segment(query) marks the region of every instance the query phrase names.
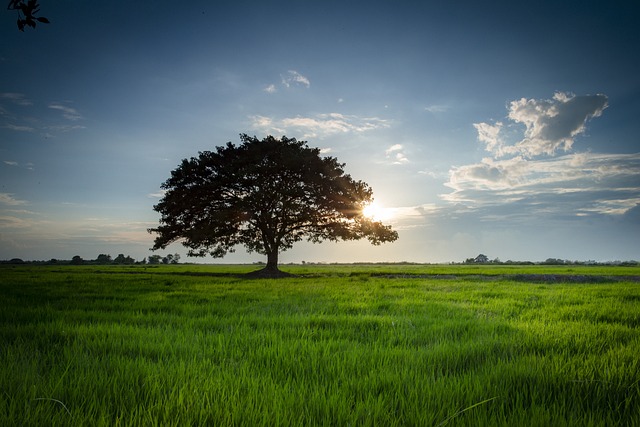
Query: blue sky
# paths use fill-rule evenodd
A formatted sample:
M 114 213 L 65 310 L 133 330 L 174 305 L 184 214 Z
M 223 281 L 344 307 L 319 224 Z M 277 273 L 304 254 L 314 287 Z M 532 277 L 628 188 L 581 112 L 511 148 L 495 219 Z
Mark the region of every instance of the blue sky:
M 418 262 L 460 261 L 480 253 L 503 260 L 542 260 L 549 258 L 602 261 L 640 259 L 640 73 L 638 8 L 633 1 L 600 2 L 342 1 L 234 1 L 148 2 L 40 0 L 41 11 L 52 23 L 18 32 L 11 10 L 0 14 L 0 259 L 96 258 L 99 253 L 124 254 L 140 259 L 151 254 L 152 238 L 145 230 L 157 225 L 158 215 L 152 208 L 160 195 L 160 185 L 181 160 L 230 141 L 238 143 L 240 133 L 297 137 L 346 163 L 347 173 L 372 185 L 376 201 L 385 208 L 385 221 L 399 230 L 399 241 L 374 248 L 365 241 L 298 245 L 281 255 L 281 262 L 413 261 Z M 255 262 L 264 258 L 240 249 L 223 262 Z M 185 253 L 179 244 L 159 253 Z

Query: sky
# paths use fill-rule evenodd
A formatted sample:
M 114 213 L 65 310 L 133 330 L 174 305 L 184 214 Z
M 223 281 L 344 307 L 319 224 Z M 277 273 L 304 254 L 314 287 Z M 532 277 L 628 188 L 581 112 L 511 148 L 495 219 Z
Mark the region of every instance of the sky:
M 15 11 L 0 11 L 0 259 L 49 260 L 123 253 L 139 260 L 150 255 L 153 238 L 146 230 L 158 225 L 159 215 L 152 208 L 161 198 L 160 186 L 181 161 L 230 142 L 240 143 L 239 133 L 294 137 L 345 163 L 348 174 L 371 185 L 381 218 L 399 232 L 398 241 L 374 247 L 365 241 L 314 244 L 302 242 L 280 255 L 280 262 L 459 262 L 482 253 L 491 259 L 540 261 L 550 258 L 587 261 L 640 260 L 640 28 L 640 8 L 635 1 L 372 1 L 227 1 L 153 2 L 40 0 L 41 13 L 52 22 L 18 32 Z M 182 253 L 182 261 L 243 263 L 265 261 L 264 256 L 239 249 L 223 259 L 186 258 L 183 246 L 175 244 L 157 254 Z

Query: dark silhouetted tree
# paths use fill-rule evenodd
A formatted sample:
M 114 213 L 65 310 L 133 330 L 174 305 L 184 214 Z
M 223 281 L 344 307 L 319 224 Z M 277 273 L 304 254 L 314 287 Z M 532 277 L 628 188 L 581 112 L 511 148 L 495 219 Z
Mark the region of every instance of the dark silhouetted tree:
M 130 256 L 124 256 L 124 254 L 119 254 L 113 261 L 114 264 L 133 264 L 135 263 L 135 259 L 134 259 Z
M 162 256 L 158 255 L 152 255 L 148 257 L 148 264 L 153 265 L 155 265 L 159 264 L 162 259 Z
M 279 139 L 269 136 L 261 140 L 241 133 L 242 145 L 236 146 L 230 142 L 214 151 L 200 152 L 198 158 L 184 159 L 162 186 L 166 193 L 154 209 L 161 214 L 160 225 L 148 231 L 156 234 L 153 250 L 165 248 L 173 242 L 179 241 L 189 250 L 188 255 L 222 257 L 239 245 L 244 245 L 249 252 L 256 252 L 267 256 L 267 265 L 259 274 L 277 277 L 282 274 L 278 269 L 278 254 L 304 238 L 312 242 L 347 240 L 366 238 L 374 245 L 395 241 L 399 236 L 390 227 L 366 217 L 362 211 L 373 199 L 372 191 L 366 183 L 354 180 L 344 172 L 344 165 L 332 157 L 321 157 L 319 148 L 309 148 L 306 142 L 283 136 Z
M 8 4 L 8 10 L 16 10 L 18 15 L 17 26 L 20 31 L 24 31 L 24 28 L 28 26 L 34 28 L 35 28 L 37 22 L 44 23 L 51 23 L 46 17 L 36 17 L 35 15 L 40 11 L 39 7 L 38 0 L 10 0 Z
M 80 265 L 84 263 L 84 262 L 83 258 L 78 255 L 75 256 L 74 255 L 71 261 L 71 264 L 78 265 Z
M 479 254 L 474 260 L 475 263 L 487 263 L 489 262 L 489 258 L 485 255 L 483 254 Z
M 97 256 L 96 263 L 101 264 L 110 264 L 112 261 L 112 259 L 110 255 L 106 254 L 101 254 Z

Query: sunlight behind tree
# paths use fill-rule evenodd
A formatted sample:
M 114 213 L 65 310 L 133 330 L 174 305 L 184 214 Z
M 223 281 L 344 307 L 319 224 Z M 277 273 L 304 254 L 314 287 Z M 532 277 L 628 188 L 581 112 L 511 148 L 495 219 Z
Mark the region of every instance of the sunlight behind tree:
M 374 221 L 383 221 L 387 220 L 392 219 L 393 215 L 393 210 L 385 207 L 379 203 L 373 202 L 364 207 L 362 211 L 363 215 L 368 218 Z

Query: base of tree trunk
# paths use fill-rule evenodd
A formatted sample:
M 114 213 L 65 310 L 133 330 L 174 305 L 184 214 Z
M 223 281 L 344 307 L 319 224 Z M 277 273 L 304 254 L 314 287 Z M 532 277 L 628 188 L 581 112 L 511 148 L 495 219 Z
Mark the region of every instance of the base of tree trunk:
M 281 271 L 276 267 L 265 267 L 265 268 L 255 271 L 246 274 L 246 277 L 253 278 L 282 278 L 295 276 L 293 274 Z

